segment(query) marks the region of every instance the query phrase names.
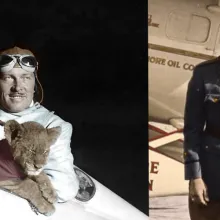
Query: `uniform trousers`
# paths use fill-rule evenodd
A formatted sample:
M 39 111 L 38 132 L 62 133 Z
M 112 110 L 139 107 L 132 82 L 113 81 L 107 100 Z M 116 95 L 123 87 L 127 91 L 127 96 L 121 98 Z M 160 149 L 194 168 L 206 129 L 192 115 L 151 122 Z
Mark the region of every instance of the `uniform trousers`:
M 189 209 L 190 219 L 193 220 L 220 220 L 220 201 L 210 201 L 207 206 L 197 204 L 193 202 L 192 201 L 189 196 Z

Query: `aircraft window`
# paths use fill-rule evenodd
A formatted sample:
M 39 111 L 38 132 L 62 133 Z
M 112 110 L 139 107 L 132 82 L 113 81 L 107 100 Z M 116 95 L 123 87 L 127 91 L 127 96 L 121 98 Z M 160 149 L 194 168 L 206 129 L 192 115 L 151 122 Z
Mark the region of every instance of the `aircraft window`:
M 166 33 L 168 37 L 172 38 L 176 38 L 182 40 L 184 40 L 186 37 L 187 30 L 188 24 L 190 20 L 190 16 L 189 15 L 182 12 L 177 13 L 173 12 L 172 12 L 169 17 L 169 19 L 167 24 Z
M 210 20 L 207 18 L 194 15 L 191 16 L 191 21 L 189 25 L 189 29 L 187 35 L 186 40 L 195 42 L 199 42 L 201 43 L 205 42 L 208 38 L 210 27 Z
M 204 43 L 208 38 L 210 30 L 210 21 L 208 18 L 195 15 L 184 12 L 179 11 L 177 12 L 172 12 L 169 17 L 166 29 L 166 33 L 168 37 L 168 38 L 175 39 L 192 42 L 199 43 Z

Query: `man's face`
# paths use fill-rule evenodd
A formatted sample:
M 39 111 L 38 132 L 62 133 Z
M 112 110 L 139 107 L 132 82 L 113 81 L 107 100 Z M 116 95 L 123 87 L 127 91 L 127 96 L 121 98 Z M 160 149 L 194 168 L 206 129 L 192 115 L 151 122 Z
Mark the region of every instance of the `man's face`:
M 34 93 L 35 80 L 34 73 L 31 73 L 26 71 L 21 68 L 13 68 L 13 69 L 5 73 L 0 73 L 0 107 L 9 112 L 14 112 L 12 113 L 20 112 L 29 107 L 33 99 Z

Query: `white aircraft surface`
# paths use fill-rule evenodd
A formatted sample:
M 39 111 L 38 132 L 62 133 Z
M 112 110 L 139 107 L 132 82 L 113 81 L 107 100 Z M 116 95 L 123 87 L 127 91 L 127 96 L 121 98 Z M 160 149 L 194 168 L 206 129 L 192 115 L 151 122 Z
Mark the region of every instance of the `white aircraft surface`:
M 0 204 L 1 219 L 4 220 L 18 219 L 27 220 L 78 220 L 145 220 L 149 218 L 137 209 L 118 196 L 91 177 L 87 174 L 76 167 L 75 169 L 76 173 L 86 178 L 90 186 L 95 186 L 91 196 L 89 200 L 85 202 L 75 199 L 65 203 L 60 203 L 56 204 L 56 210 L 54 214 L 48 217 L 40 214 L 36 214 L 31 208 L 29 204 L 26 200 L 2 190 L 0 190 Z
M 149 191 L 150 197 L 159 196 L 183 194 L 187 194 L 188 188 L 188 182 L 184 180 L 184 167 L 182 155 L 183 153 L 183 135 L 182 133 L 185 101 L 188 83 L 192 75 L 192 71 L 196 65 L 204 61 L 216 58 L 220 53 L 220 0 L 148 0 L 148 61 L 149 69 L 148 74 L 149 78 Z

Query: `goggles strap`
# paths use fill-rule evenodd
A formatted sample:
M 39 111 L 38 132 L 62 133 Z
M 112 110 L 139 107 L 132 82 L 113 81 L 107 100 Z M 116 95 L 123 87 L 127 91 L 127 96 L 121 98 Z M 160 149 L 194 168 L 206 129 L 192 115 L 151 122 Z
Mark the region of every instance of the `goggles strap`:
M 37 88 L 40 89 L 41 93 L 41 98 L 39 102 L 41 104 L 43 102 L 44 94 L 43 88 L 38 78 L 37 71 L 37 67 L 34 73 L 35 77 L 35 78 L 37 82 L 40 87 L 41 88 Z

